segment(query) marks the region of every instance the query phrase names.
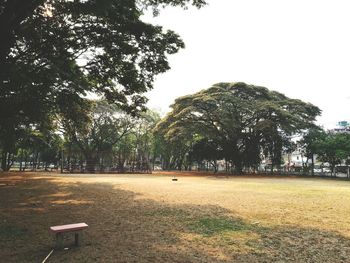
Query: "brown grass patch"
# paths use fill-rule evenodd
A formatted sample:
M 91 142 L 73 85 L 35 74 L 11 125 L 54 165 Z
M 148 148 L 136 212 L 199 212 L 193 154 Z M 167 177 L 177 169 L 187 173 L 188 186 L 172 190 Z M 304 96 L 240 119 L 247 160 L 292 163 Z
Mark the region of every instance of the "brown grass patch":
M 49 226 L 79 222 L 85 222 L 90 226 L 84 233 L 82 247 L 54 252 L 48 262 L 291 262 L 349 262 L 350 254 L 350 182 L 320 179 L 272 177 L 216 177 L 206 174 L 202 176 L 181 176 L 177 182 L 170 181 L 172 174 L 132 175 L 67 175 L 35 173 L 15 174 L 0 174 L 0 238 L 1 244 L 0 257 L 3 262 L 40 262 L 48 254 L 53 244 L 52 237 L 48 230 Z M 68 246 L 72 239 L 64 241 Z

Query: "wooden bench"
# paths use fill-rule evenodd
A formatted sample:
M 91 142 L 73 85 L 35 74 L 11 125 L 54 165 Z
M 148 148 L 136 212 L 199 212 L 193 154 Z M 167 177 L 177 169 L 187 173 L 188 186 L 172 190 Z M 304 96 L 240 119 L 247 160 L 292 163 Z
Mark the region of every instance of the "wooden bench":
M 78 246 L 79 246 L 80 241 L 79 239 L 79 235 L 82 230 L 88 227 L 89 226 L 85 223 L 74 223 L 76 224 L 71 224 L 55 226 L 50 227 L 51 232 L 55 233 L 56 235 L 56 247 L 60 248 L 62 247 L 63 239 L 63 234 L 73 232 L 75 235 L 75 245 Z

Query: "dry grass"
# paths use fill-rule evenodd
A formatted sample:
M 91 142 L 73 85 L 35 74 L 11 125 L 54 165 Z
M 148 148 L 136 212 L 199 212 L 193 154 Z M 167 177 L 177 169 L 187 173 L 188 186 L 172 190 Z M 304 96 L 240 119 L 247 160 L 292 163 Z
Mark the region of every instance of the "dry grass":
M 11 174 L 0 174 L 0 235 L 1 247 L 0 254 L 1 262 L 40 262 L 48 254 L 53 244 L 52 237 L 48 231 L 49 226 L 78 222 L 85 222 L 90 226 L 84 233 L 82 247 L 54 252 L 48 262 L 291 262 L 350 262 L 350 182 L 346 181 L 319 179 L 272 177 L 241 177 L 181 176 L 177 182 L 172 182 L 170 174 L 142 175 L 68 175 L 46 174 Z M 67 246 L 73 240 L 65 240 Z

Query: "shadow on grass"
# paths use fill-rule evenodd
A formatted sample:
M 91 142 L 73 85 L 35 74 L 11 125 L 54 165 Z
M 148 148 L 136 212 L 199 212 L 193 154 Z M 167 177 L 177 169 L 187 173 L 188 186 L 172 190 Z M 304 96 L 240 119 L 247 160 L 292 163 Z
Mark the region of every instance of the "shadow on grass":
M 49 226 L 79 222 L 85 222 L 90 226 L 84 233 L 81 247 L 55 252 L 50 258 L 49 262 L 291 262 L 347 262 L 350 257 L 350 240 L 338 234 L 321 230 L 291 226 L 277 227 L 262 226 L 257 222 L 251 223 L 235 216 L 231 211 L 216 205 L 201 206 L 188 204 L 175 205 L 153 200 L 139 198 L 139 194 L 119 189 L 115 185 L 95 183 L 60 183 L 48 177 L 33 180 L 29 177 L 24 180 L 17 180 L 13 188 L 0 187 L 0 240 L 2 244 L 0 254 L 2 262 L 41 262 L 52 248 L 53 238 L 48 230 Z M 72 242 L 72 238 L 64 241 L 67 246 Z

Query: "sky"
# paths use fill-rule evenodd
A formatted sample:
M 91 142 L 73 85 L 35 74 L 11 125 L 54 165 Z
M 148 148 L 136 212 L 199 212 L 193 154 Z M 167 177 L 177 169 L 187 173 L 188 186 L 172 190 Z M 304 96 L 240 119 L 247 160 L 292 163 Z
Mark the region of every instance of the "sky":
M 150 15 L 143 16 L 143 20 L 176 31 L 185 42 L 186 48 L 174 55 L 169 56 L 170 70 L 156 77 L 153 90 L 147 93 L 149 107 L 165 113 L 170 110 L 169 106 L 179 97 L 197 92 L 219 82 L 243 82 L 264 87 L 281 92 L 289 97 L 312 103 L 322 109 L 322 116 L 318 118 L 317 123 L 331 129 L 341 120 L 350 120 L 350 2 L 346 0 L 208 0 L 209 4 L 202 9 L 190 8 L 186 10 L 168 6 L 155 18 Z

